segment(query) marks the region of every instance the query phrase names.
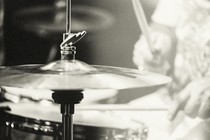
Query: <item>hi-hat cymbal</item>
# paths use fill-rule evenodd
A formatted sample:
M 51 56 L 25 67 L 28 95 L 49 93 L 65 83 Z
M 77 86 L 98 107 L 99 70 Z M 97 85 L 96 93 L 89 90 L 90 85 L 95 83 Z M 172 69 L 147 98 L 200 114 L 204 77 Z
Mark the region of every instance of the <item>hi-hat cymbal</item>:
M 18 23 L 19 26 L 25 30 L 31 32 L 38 34 L 40 36 L 52 35 L 61 34 L 65 32 L 66 16 L 66 14 L 65 7 L 61 7 L 57 8 L 52 6 L 40 6 L 38 7 L 28 8 L 17 12 L 15 16 L 15 23 Z M 103 9 L 98 8 L 91 6 L 78 5 L 74 5 L 72 8 L 71 19 L 72 31 L 76 31 L 75 32 L 83 30 L 88 31 L 95 31 L 101 29 L 103 29 L 109 26 L 113 23 L 114 19 L 113 15 L 107 11 Z
M 0 85 L 3 86 L 15 87 L 26 88 L 45 89 L 56 90 L 72 90 L 95 89 L 115 89 L 117 90 L 131 88 L 138 88 L 160 86 L 166 84 L 171 80 L 169 77 L 149 72 L 136 70 L 127 68 L 115 67 L 95 65 L 89 65 L 84 63 L 77 60 L 61 60 L 53 62 L 46 65 L 35 64 L 31 65 L 25 65 L 5 67 L 0 67 Z

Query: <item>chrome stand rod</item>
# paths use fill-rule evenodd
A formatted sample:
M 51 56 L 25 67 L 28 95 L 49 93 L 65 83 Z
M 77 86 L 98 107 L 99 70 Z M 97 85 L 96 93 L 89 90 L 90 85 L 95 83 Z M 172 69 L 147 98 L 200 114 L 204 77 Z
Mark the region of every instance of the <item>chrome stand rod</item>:
M 62 118 L 62 128 L 63 126 L 62 130 L 63 130 L 62 136 L 62 140 L 73 140 L 73 120 L 74 108 L 74 104 L 70 105 L 71 104 L 61 104 Z
M 66 33 L 69 34 L 71 33 L 71 0 L 66 0 Z

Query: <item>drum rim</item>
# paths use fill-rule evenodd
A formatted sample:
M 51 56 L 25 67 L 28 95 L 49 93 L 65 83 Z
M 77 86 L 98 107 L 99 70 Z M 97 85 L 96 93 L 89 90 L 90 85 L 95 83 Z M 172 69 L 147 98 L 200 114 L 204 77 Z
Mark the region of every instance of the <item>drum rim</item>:
M 54 134 L 54 133 L 59 131 L 59 124 L 55 122 L 49 121 L 45 121 L 38 119 L 31 118 L 18 115 L 10 113 L 8 112 L 10 111 L 2 111 L 0 115 L 2 119 L 1 120 L 5 121 L 5 125 L 8 127 L 13 128 L 17 130 L 28 132 L 30 132 L 36 134 L 46 135 L 50 136 Z M 48 130 L 43 131 L 41 127 L 48 127 Z M 34 127 L 29 127 L 31 126 L 30 125 L 35 127 L 33 128 Z M 37 127 L 35 126 L 36 124 L 37 126 Z
M 12 129 L 13 128 L 17 130 L 23 131 L 35 134 L 39 134 L 47 136 L 60 136 L 61 134 L 61 122 L 59 122 L 52 120 L 46 120 L 46 117 L 43 119 L 39 117 L 38 118 L 31 116 L 27 116 L 27 114 L 26 113 L 24 117 L 24 111 L 22 114 L 17 112 L 16 107 L 21 106 L 23 105 L 21 103 L 17 104 L 10 102 L 5 102 L 0 105 L 3 106 L 7 106 L 12 109 L 10 110 L 5 110 L 0 112 L 0 121 L 4 121 L 5 125 L 6 126 Z M 107 136 L 112 139 L 118 137 L 123 138 L 127 138 L 131 136 L 133 136 L 139 138 L 143 137 L 147 137 L 148 128 L 143 124 L 145 123 L 135 123 L 138 124 L 133 127 L 129 125 L 124 125 L 127 127 L 122 127 L 102 125 L 101 126 L 93 123 L 87 124 L 89 123 L 83 123 L 81 120 L 81 123 L 77 122 L 74 123 L 74 136 L 80 136 L 77 138 L 85 137 L 85 138 L 89 137 L 94 138 L 106 138 L 107 140 Z M 37 125 L 35 130 L 33 126 Z M 32 107 L 28 106 L 29 110 Z M 23 104 L 26 105 L 25 101 Z M 34 104 L 35 103 L 29 102 L 30 103 Z
M 27 118 L 26 117 L 10 113 L 9 111 L 2 111 L 0 114 L 0 116 L 4 116 L 0 119 L 1 120 L 5 121 L 5 125 L 8 127 L 13 128 L 16 130 L 24 132 L 27 132 L 40 135 L 51 136 L 61 136 L 61 123 L 57 122 L 41 120 L 41 119 Z M 112 138 L 116 135 L 119 135 L 123 137 L 128 137 L 129 129 L 116 128 L 112 127 L 96 126 L 81 124 L 74 124 L 74 136 L 77 137 L 82 137 L 80 136 L 87 138 L 85 137 L 92 138 Z M 33 126 L 35 127 L 30 127 L 30 125 Z M 144 130 L 145 129 L 142 129 L 142 133 Z M 45 131 L 44 128 L 44 127 L 46 127 Z M 37 125 L 37 127 L 34 126 Z M 95 133 L 90 133 L 93 132 Z

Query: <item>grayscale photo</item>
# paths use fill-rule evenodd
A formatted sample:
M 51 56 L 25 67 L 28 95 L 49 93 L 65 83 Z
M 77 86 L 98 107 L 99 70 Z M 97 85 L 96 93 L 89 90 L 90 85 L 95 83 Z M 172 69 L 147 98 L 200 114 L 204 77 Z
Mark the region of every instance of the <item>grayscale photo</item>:
M 210 0 L 0 0 L 0 140 L 210 140 Z

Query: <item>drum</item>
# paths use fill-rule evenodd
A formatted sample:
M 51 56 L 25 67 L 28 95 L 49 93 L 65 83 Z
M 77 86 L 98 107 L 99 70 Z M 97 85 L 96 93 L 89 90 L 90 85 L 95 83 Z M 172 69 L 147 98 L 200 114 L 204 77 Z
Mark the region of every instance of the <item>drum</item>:
M 54 104 L 55 105 L 47 105 L 45 106 L 38 103 L 34 103 L 30 102 L 24 103 L 25 102 L 17 104 L 11 103 L 2 103 L 0 106 L 1 107 L 9 106 L 10 110 L 5 110 L 0 113 L 1 134 L 0 137 L 1 140 L 23 140 L 27 139 L 34 140 L 61 140 L 61 116 L 59 113 L 59 106 Z M 77 140 L 145 140 L 147 136 L 148 131 L 145 125 L 141 123 L 134 122 L 128 119 L 121 119 L 117 116 L 112 115 L 111 112 L 86 111 L 76 111 L 74 118 L 74 139 Z

